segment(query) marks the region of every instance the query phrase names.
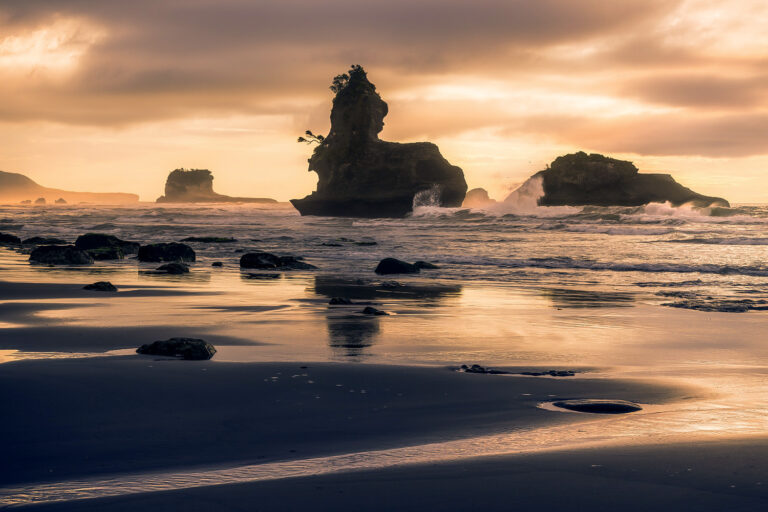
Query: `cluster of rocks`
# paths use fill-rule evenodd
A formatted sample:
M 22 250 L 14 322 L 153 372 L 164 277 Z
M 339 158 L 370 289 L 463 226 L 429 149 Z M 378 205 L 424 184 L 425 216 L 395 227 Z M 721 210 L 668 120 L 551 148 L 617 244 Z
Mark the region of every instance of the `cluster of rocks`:
M 241 256 L 240 261 L 240 267 L 248 269 L 273 270 L 310 270 L 318 268 L 308 263 L 301 261 L 301 257 L 289 256 L 278 256 L 274 254 L 266 252 L 250 252 Z

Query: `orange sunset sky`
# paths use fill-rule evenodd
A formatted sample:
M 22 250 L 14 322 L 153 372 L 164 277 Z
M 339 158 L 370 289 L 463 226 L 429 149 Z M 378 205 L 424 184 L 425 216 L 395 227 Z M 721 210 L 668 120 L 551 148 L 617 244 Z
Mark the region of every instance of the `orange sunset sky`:
M 498 198 L 559 155 L 581 149 L 631 160 L 642 170 L 670 172 L 682 183 L 701 193 L 722 196 L 734 202 L 768 202 L 768 3 L 764 0 L 312 0 L 121 0 L 1 0 L 0 11 L 0 170 L 23 173 L 46 186 L 76 190 L 136 192 L 149 201 L 160 195 L 168 172 L 177 167 L 210 168 L 218 193 L 287 199 L 306 195 L 315 188 L 316 175 L 306 172 L 311 148 L 295 141 L 307 129 L 326 134 L 332 93 L 328 89 L 331 79 L 354 63 L 362 64 L 390 108 L 382 139 L 436 142 L 449 162 L 463 167 L 470 188 L 482 186 Z

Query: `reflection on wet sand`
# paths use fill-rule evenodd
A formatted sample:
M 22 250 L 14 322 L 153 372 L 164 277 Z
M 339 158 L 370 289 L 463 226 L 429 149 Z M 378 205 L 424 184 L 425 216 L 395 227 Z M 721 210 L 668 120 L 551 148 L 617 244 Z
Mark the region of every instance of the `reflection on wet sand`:
M 327 327 L 329 339 L 329 345 L 335 354 L 347 357 L 358 357 L 365 356 L 365 350 L 373 344 L 380 331 L 379 318 L 374 316 L 364 317 L 360 315 L 347 315 L 338 316 L 329 311 L 327 318 Z
M 551 300 L 553 308 L 592 308 L 615 307 L 630 307 L 634 306 L 635 298 L 634 294 L 617 292 L 592 291 L 572 289 L 547 288 L 541 291 L 542 295 Z
M 314 283 L 314 293 L 328 297 L 342 297 L 360 300 L 387 299 L 437 299 L 460 295 L 462 291 L 462 285 L 435 283 L 423 281 L 416 281 L 402 282 L 391 280 L 347 279 L 329 276 L 316 276 Z

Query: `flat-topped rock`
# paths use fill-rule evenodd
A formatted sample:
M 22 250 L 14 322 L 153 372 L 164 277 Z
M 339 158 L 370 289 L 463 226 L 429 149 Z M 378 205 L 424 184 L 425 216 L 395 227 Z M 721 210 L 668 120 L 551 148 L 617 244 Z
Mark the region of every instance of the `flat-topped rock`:
M 218 202 L 263 203 L 277 203 L 275 199 L 267 198 L 233 197 L 213 192 L 213 175 L 209 169 L 183 169 L 179 168 L 172 171 L 168 176 L 165 187 L 165 194 L 157 199 L 157 203 L 169 203 L 180 202 L 185 203 Z
M 167 340 L 159 341 L 143 345 L 137 349 L 137 353 L 141 354 L 173 357 L 177 357 L 188 360 L 208 360 L 217 352 L 215 347 L 204 340 L 192 338 L 175 337 Z
M 172 242 L 170 243 L 158 243 L 143 245 L 139 248 L 138 255 L 138 260 L 144 262 L 194 262 L 197 258 L 194 250 L 186 244 Z

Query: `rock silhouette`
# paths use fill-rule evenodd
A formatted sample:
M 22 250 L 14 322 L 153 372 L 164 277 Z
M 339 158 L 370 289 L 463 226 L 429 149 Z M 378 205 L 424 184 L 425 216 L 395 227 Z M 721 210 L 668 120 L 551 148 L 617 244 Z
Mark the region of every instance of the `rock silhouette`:
M 189 202 L 193 203 L 206 202 L 232 202 L 255 203 L 276 203 L 276 200 L 268 198 L 257 198 L 233 197 L 216 193 L 213 189 L 213 175 L 208 169 L 176 169 L 168 175 L 165 187 L 165 194 L 157 199 L 157 203 Z
M 43 200 L 39 204 L 45 204 L 47 200 L 60 204 L 86 202 L 84 203 L 118 204 L 135 203 L 139 201 L 139 196 L 135 194 L 119 193 L 107 193 L 73 192 L 43 187 L 23 174 L 0 171 L 0 202 L 13 202 L 20 201 L 24 204 L 32 204 L 31 196 Z
M 637 168 L 630 162 L 611 158 L 598 154 L 588 154 L 583 151 L 558 157 L 553 161 L 548 169 L 539 172 L 531 178 L 542 177 L 544 194 L 538 201 L 540 206 L 581 205 L 614 206 L 639 206 L 653 202 L 669 202 L 674 206 L 689 204 L 700 207 L 717 206 L 730 206 L 726 199 L 701 195 L 677 183 L 671 175 L 639 173 Z
M 462 206 L 472 208 L 480 208 L 492 205 L 496 203 L 495 199 L 490 198 L 488 192 L 482 188 L 475 188 L 468 191 L 463 202 Z
M 428 194 L 431 205 L 460 207 L 467 189 L 462 169 L 452 165 L 441 155 L 437 146 L 428 142 L 404 144 L 379 140 L 378 135 L 383 128 L 388 109 L 361 66 L 353 66 L 346 82 L 334 85 L 336 92 L 333 102 L 330 134 L 320 141 L 309 161 L 309 170 L 317 172 L 319 178 L 316 191 L 302 199 L 292 199 L 292 203 L 302 215 L 314 215 L 352 217 L 403 217 L 412 211 L 415 197 L 421 193 Z

